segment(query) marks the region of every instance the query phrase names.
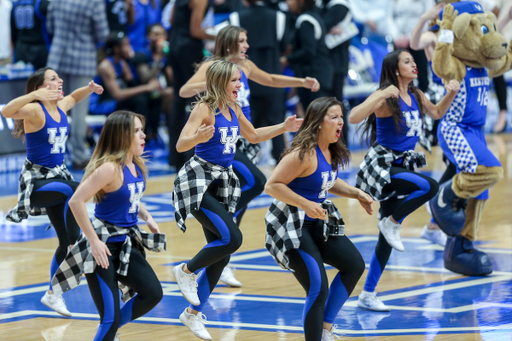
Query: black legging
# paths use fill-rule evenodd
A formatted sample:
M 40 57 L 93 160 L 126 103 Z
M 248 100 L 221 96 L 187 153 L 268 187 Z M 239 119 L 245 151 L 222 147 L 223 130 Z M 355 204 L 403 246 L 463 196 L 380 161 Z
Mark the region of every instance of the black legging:
M 238 250 L 242 243 L 242 234 L 238 226 L 234 223 L 232 215 L 226 211 L 224 207 L 215 196 L 217 189 L 217 185 L 212 183 L 203 197 L 199 210 L 192 212 L 193 216 L 201 223 L 208 244 L 187 263 L 187 268 L 192 272 L 197 273 L 200 269 L 207 268 L 201 274 L 198 279 L 198 294 L 201 304 L 198 306 L 191 306 L 193 310 L 201 311 L 203 307 L 218 281 L 224 267 L 228 264 L 231 254 Z
M 93 341 L 113 341 L 117 331 L 120 327 L 133 320 L 145 314 L 155 307 L 163 297 L 163 293 L 161 285 L 156 275 L 151 267 L 142 254 L 136 248 L 132 248 L 127 276 L 122 276 L 117 273 L 120 261 L 119 258 L 123 242 L 117 242 L 113 243 L 107 242 L 106 244 L 112 255 L 108 256 L 109 266 L 107 269 L 97 266 L 95 272 L 91 274 L 86 274 L 87 282 L 93 299 L 100 316 L 100 325 Z M 120 309 L 120 298 L 118 286 L 118 282 L 130 287 L 138 294 Z
M 498 100 L 500 111 L 503 110 L 507 110 L 507 85 L 504 79 L 504 75 L 501 75 L 494 78 L 493 79 L 496 93 Z
M 307 293 L 306 302 L 303 313 L 303 322 L 306 341 L 320 341 L 322 337 L 323 322 L 333 323 L 337 314 L 352 292 L 365 269 L 365 263 L 359 252 L 347 236 L 334 237 L 330 236 L 325 243 L 323 233 L 323 221 L 316 220 L 314 221 L 305 221 L 302 228 L 302 235 L 299 249 L 293 249 L 287 252 L 290 262 L 290 268 L 294 270 L 294 275 Z M 339 270 L 329 287 L 327 275 L 323 263 L 329 264 Z
M 391 183 L 384 186 L 383 190 L 396 190 L 396 196 L 407 195 L 406 198 L 399 199 L 395 196 L 385 201 L 381 201 L 381 219 L 391 216 L 397 221 L 401 223 L 405 217 L 413 212 L 436 195 L 440 185 L 433 179 L 422 174 L 396 166 L 392 166 L 390 171 L 391 175 Z M 364 287 L 364 290 L 368 292 L 374 292 L 383 271 L 389 259 L 392 249 L 387 242 L 381 233 L 379 233 L 379 238 L 373 255 L 371 259 L 370 265 Z
M 240 223 L 250 201 L 257 197 L 263 191 L 266 180 L 265 176 L 254 163 L 250 161 L 248 157 L 242 152 L 237 149 L 233 165 L 233 170 L 239 179 L 242 192 L 241 197 L 237 205 L 236 211 L 234 215 L 237 225 L 240 226 Z
M 32 207 L 45 208 L 50 221 L 54 227 L 58 237 L 59 243 L 51 263 L 50 272 L 50 289 L 52 291 L 51 280 L 61 262 L 65 259 L 69 246 L 75 243 L 78 238 L 80 233 L 80 229 L 68 205 L 69 200 L 75 191 L 79 184 L 78 182 L 59 179 L 50 179 L 46 180 L 36 180 L 30 199 Z

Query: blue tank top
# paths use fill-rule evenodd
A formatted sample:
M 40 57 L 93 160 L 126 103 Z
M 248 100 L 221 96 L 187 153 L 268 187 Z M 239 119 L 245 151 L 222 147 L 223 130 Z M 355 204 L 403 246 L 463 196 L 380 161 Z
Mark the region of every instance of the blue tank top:
M 327 197 L 327 193 L 335 184 L 337 177 L 337 170 L 332 170 L 332 165 L 328 163 L 318 145 L 316 148 L 317 164 L 317 168 L 314 173 L 306 177 L 296 178 L 288 184 L 288 187 L 297 194 L 311 201 L 319 203 L 324 201 Z M 315 220 L 306 215 L 305 220 Z
M 461 84 L 460 89 L 455 98 L 451 106 L 443 119 L 444 120 L 452 123 L 479 128 L 485 125 L 486 119 L 488 101 L 489 85 L 489 78 L 486 68 L 476 68 L 466 67 L 466 75 Z
M 432 61 L 429 61 L 429 64 L 432 76 L 432 81 L 437 84 L 443 86 L 444 86 L 442 81 L 435 73 L 432 67 Z
M 122 186 L 117 190 L 113 192 L 107 193 L 104 199 L 100 203 L 96 204 L 95 211 L 95 216 L 112 224 L 122 227 L 128 227 L 136 225 L 138 220 L 137 216 L 139 211 L 141 199 L 145 190 L 145 185 L 143 173 L 136 164 L 135 168 L 138 174 L 135 178 L 126 165 L 123 169 L 124 180 Z
M 248 120 L 249 122 L 253 122 L 251 120 L 251 112 L 249 100 L 250 98 L 250 90 L 248 80 L 244 72 L 241 69 L 241 87 L 238 92 L 238 97 L 237 99 L 241 106 L 242 111 L 245 116 Z
M 196 155 L 207 161 L 221 166 L 227 168 L 232 164 L 236 151 L 237 143 L 239 136 L 240 127 L 238 119 L 233 110 L 229 108 L 232 117 L 231 121 L 228 121 L 218 108 L 215 117 L 215 131 L 213 136 L 209 141 L 198 144 L 195 148 Z
M 27 159 L 31 162 L 38 165 L 50 168 L 63 164 L 66 150 L 66 143 L 69 133 L 69 125 L 66 114 L 61 109 L 57 107 L 60 117 L 60 122 L 56 122 L 49 114 L 43 104 L 39 103 L 43 110 L 45 117 L 45 125 L 39 131 L 25 134 L 27 150 Z
M 411 106 L 405 103 L 400 96 L 399 103 L 402 114 L 400 118 L 399 129 L 397 130 L 392 116 L 383 118 L 376 117 L 377 135 L 377 142 L 383 146 L 389 149 L 400 152 L 410 150 L 414 150 L 416 144 L 422 132 L 423 126 L 422 118 L 416 98 L 409 90 L 408 92 L 411 99 Z

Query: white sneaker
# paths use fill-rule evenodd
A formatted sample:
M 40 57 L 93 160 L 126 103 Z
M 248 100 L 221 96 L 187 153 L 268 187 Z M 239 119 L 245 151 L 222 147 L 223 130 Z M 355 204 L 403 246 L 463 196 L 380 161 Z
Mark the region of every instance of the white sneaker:
M 49 294 L 48 291 L 47 291 L 41 300 L 41 303 L 60 314 L 64 316 L 71 317 L 72 315 L 68 310 L 66 306 L 65 301 L 62 297 L 63 296 L 58 296 L 54 294 Z
M 390 311 L 390 308 L 386 306 L 383 302 L 378 299 L 375 292 L 371 293 L 363 290 L 361 294 L 359 296 L 357 305 L 361 308 L 374 311 L 385 312 Z
M 337 325 L 333 325 L 330 331 L 326 329 L 323 329 L 322 333 L 322 337 L 321 341 L 335 341 L 335 337 L 336 339 L 340 339 L 340 337 L 334 333 L 336 333 L 336 331 Z
M 226 284 L 231 287 L 241 287 L 242 283 L 235 278 L 233 270 L 228 264 L 223 270 L 219 280 L 220 281 Z
M 191 330 L 194 335 L 201 339 L 206 340 L 212 340 L 211 336 L 208 332 L 205 327 L 206 320 L 206 316 L 200 312 L 197 313 L 197 315 L 186 312 L 188 308 L 185 309 L 179 318 L 181 322 Z
M 399 232 L 401 228 L 401 224 L 396 224 L 391 221 L 389 217 L 387 217 L 378 222 L 378 227 L 380 231 L 383 235 L 390 246 L 394 248 L 398 251 L 402 252 L 404 251 L 404 247 L 401 241 L 401 238 Z
M 444 247 L 446 243 L 447 239 L 446 235 L 442 230 L 438 229 L 432 230 L 428 229 L 427 225 L 425 225 L 423 230 L 421 234 L 421 238 L 431 241 L 432 243 L 440 245 Z
M 187 301 L 188 301 L 193 305 L 198 306 L 200 303 L 197 293 L 197 277 L 194 273 L 188 274 L 182 270 L 185 263 L 182 263 L 174 267 L 172 271 L 181 292 Z

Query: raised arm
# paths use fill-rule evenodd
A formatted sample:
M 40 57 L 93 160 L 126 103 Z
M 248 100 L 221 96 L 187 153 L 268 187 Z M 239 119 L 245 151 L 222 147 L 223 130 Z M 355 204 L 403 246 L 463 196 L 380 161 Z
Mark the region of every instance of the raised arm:
M 58 102 L 58 106 L 65 112 L 71 109 L 78 103 L 94 92 L 100 96 L 104 91 L 103 87 L 97 84 L 93 81 L 91 81 L 88 86 L 77 89 L 69 95 L 65 97 L 60 101 Z
M 206 91 L 206 71 L 211 62 L 207 62 L 202 64 L 196 72 L 180 89 L 179 93 L 180 97 L 184 98 L 188 98 L 193 97 L 199 94 Z
M 314 151 L 309 155 L 305 155 L 302 163 L 300 160 L 298 151 L 294 151 L 283 158 L 276 167 L 267 181 L 265 185 L 265 192 L 271 196 L 287 204 L 303 209 L 310 218 L 325 219 L 325 211 L 320 205 L 301 196 L 291 190 L 287 185 L 296 178 L 310 175 L 314 171 L 313 167 L 316 166 L 316 156 Z
M 436 38 L 435 34 L 431 32 L 427 32 L 423 33 L 423 29 L 426 23 L 438 17 L 445 4 L 441 3 L 435 5 L 422 15 L 419 20 L 412 32 L 409 43 L 412 50 L 421 50 L 430 45 L 435 44 Z
M 437 120 L 442 118 L 446 113 L 449 109 L 460 88 L 460 83 L 455 80 L 451 80 L 446 86 L 447 92 L 443 98 L 435 105 L 429 101 L 421 90 L 419 90 L 422 98 L 422 102 L 426 112 L 424 113 Z
M 191 149 L 200 143 L 207 142 L 213 137 L 215 130 L 214 124 L 210 125 L 211 121 L 207 124 L 203 122 L 208 122 L 208 118 L 211 114 L 211 110 L 204 104 L 198 104 L 192 111 L 183 129 L 182 130 L 176 145 L 176 150 L 180 153 L 187 151 Z
M 254 144 L 268 140 L 285 132 L 285 131 L 296 132 L 300 127 L 303 121 L 303 119 L 296 118 L 296 115 L 287 118 L 283 123 L 271 126 L 255 129 L 251 122 L 250 123 L 242 112 L 239 106 L 236 106 L 235 111 L 237 115 L 240 125 L 241 135 L 246 138 L 249 142 Z
M 310 89 L 314 92 L 318 91 L 320 89 L 320 85 L 318 81 L 314 78 L 309 77 L 303 78 L 292 77 L 283 75 L 274 74 L 270 74 L 260 69 L 250 60 L 246 60 L 245 63 L 249 69 L 249 73 L 248 78 L 264 86 L 279 88 L 294 87 L 302 87 Z
M 395 98 L 399 98 L 399 90 L 395 86 L 391 85 L 386 88 L 381 90 L 378 90 L 368 97 L 364 102 L 357 106 L 352 109 L 348 119 L 350 124 L 355 124 L 359 123 L 363 121 L 370 115 L 382 107 L 385 103 L 386 99 L 391 97 Z
M 35 116 L 35 110 L 39 104 L 30 102 L 37 101 L 52 101 L 57 99 L 60 93 L 60 90 L 49 90 L 47 86 L 47 88 L 41 88 L 28 94 L 24 95 L 12 100 L 4 106 L 4 107 L 1 111 L 2 116 L 7 118 L 20 119 L 25 119 L 30 118 Z
M 110 162 L 104 164 L 99 167 L 84 181 L 79 185 L 76 191 L 71 198 L 69 202 L 69 206 L 78 224 L 90 243 L 91 247 L 91 251 L 97 264 L 104 268 L 108 268 L 109 263 L 107 255 L 111 255 L 107 246 L 100 240 L 95 231 L 89 218 L 86 206 L 86 202 L 102 189 L 107 191 L 116 190 L 112 188 L 115 184 L 119 166 Z

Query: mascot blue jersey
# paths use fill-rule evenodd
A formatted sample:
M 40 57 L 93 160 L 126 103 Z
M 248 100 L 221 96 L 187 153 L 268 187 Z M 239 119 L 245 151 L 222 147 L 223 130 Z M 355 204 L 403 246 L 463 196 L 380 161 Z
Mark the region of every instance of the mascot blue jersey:
M 480 127 L 485 126 L 488 101 L 489 85 L 489 78 L 486 68 L 478 68 L 466 67 L 466 77 L 462 80 L 460 89 L 447 113 L 442 119 L 448 123 L 466 126 Z

